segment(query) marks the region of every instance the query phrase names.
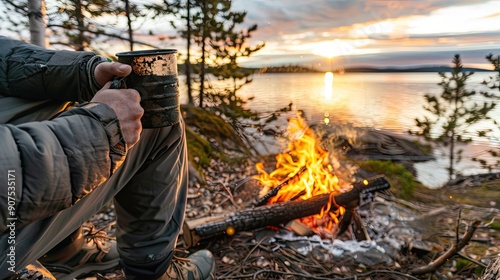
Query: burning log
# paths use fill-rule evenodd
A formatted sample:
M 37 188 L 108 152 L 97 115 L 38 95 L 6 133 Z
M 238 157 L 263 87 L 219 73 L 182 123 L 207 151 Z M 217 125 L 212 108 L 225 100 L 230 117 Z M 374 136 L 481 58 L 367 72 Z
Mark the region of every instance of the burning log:
M 341 207 L 356 205 L 359 200 L 360 194 L 389 189 L 390 185 L 384 176 L 377 176 L 361 182 L 355 183 L 350 191 L 336 195 L 328 194 L 318 195 L 306 200 L 284 202 L 247 209 L 233 212 L 222 215 L 202 218 L 185 222 L 183 226 L 183 236 L 187 246 L 192 247 L 202 240 L 226 233 L 231 236 L 236 231 L 241 231 L 254 229 L 266 226 L 279 225 L 298 218 L 319 214 L 326 205 L 331 202 L 330 210 L 335 210 Z
M 272 189 L 266 194 L 260 198 L 256 201 L 255 206 L 260 206 L 266 204 L 269 199 L 277 194 L 281 188 L 289 183 L 289 181 L 303 173 L 306 169 L 306 167 L 302 167 L 296 174 L 291 177 L 288 178 L 277 186 Z

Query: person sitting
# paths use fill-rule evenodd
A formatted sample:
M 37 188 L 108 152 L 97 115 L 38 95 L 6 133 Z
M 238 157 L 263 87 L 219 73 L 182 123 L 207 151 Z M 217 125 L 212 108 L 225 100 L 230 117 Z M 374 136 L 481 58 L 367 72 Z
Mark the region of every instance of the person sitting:
M 184 217 L 187 194 L 187 153 L 184 123 L 182 119 L 175 125 L 151 129 L 142 129 L 140 119 L 143 113 L 138 92 L 133 89 L 110 89 L 110 82 L 113 78 L 128 76 L 132 70 L 129 65 L 109 61 L 91 52 L 45 49 L 0 35 L 0 164 L 0 279 L 11 277 L 20 269 L 30 264 L 46 266 L 59 279 L 71 279 L 92 271 L 104 271 L 120 265 L 127 279 L 215 279 L 215 263 L 209 250 L 201 250 L 184 259 L 174 257 L 174 250 Z M 116 213 L 116 241 L 84 223 L 112 199 Z

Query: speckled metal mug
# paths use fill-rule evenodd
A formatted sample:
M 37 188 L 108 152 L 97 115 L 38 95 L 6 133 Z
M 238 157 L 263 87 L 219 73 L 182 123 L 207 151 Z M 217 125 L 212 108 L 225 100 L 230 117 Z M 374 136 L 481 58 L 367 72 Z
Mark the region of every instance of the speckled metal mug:
M 131 65 L 132 69 L 132 73 L 128 76 L 122 79 L 116 79 L 113 83 L 112 88 L 132 88 L 137 90 L 141 97 L 141 105 L 144 110 L 144 114 L 141 120 L 143 128 L 156 128 L 174 125 L 180 121 L 180 111 L 178 81 L 177 62 L 176 58 L 177 50 L 171 49 L 160 49 L 158 50 L 143 50 L 117 53 L 118 62 Z

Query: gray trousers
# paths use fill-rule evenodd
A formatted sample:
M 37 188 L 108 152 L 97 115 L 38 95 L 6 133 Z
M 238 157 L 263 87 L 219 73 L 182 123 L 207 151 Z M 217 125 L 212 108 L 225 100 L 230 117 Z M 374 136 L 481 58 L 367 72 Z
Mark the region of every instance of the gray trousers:
M 114 199 L 117 221 L 117 242 L 122 264 L 128 276 L 136 275 L 130 279 L 153 279 L 161 275 L 167 268 L 173 255 L 173 251 L 183 222 L 187 193 L 187 155 L 184 122 L 168 127 L 143 130 L 140 141 L 129 151 L 125 161 L 109 179 L 74 205 L 50 217 L 34 222 L 16 232 L 16 270 L 20 269 L 39 258 L 77 229 L 108 202 Z M 64 108 L 64 104 L 48 100 L 44 105 L 37 101 L 27 105 L 25 101 L 2 97 L 0 104 L 0 121 L 10 119 L 4 114 L 10 114 L 17 117 L 10 123 L 45 120 Z M 0 280 L 9 275 L 7 260 L 7 236 L 0 236 Z M 10 108 L 1 108 L 7 104 L 11 104 Z M 16 106 L 17 102 L 23 106 Z

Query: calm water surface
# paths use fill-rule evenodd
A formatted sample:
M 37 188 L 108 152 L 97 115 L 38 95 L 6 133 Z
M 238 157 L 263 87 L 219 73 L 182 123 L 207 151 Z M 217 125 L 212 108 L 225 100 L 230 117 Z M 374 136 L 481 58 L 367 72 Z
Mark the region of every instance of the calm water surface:
M 438 73 L 354 73 L 334 76 L 332 81 L 328 81 L 323 73 L 308 73 L 306 74 L 266 74 L 256 75 L 253 82 L 243 87 L 240 92 L 242 96 L 256 98 L 248 104 L 253 109 L 263 111 L 282 107 L 289 102 L 293 102 L 296 109 L 304 110 L 311 121 L 322 121 L 326 113 L 333 120 L 344 123 L 350 123 L 360 126 L 364 126 L 393 131 L 397 133 L 403 133 L 415 126 L 414 118 L 423 116 L 424 94 L 429 93 L 439 94 L 441 90 L 437 84 L 440 80 Z M 471 81 L 476 85 L 489 75 L 488 73 L 476 73 Z M 500 110 L 495 114 L 500 117 Z
M 294 109 L 303 110 L 311 123 L 321 123 L 327 115 L 332 123 L 348 123 L 358 127 L 368 127 L 384 130 L 389 130 L 397 134 L 406 135 L 407 130 L 416 128 L 414 118 L 424 116 L 423 104 L 425 104 L 424 93 L 441 94 L 441 88 L 437 84 L 440 80 L 438 73 L 347 73 L 343 75 L 335 74 L 332 79 L 323 73 L 306 73 L 302 74 L 255 74 L 253 82 L 243 87 L 238 93 L 244 98 L 255 97 L 247 105 L 257 111 L 271 111 L 285 106 L 290 103 L 294 103 Z M 443 183 L 446 179 L 446 162 L 439 151 L 436 151 L 439 160 L 422 164 L 416 164 L 419 171 L 419 179 L 431 187 L 435 187 Z M 464 152 L 464 161 L 459 167 L 465 174 L 481 172 L 474 163 L 470 162 L 470 158 L 484 153 L 484 149 L 490 146 L 499 146 L 499 141 L 493 139 L 478 139 L 474 145 L 469 145 Z M 471 78 L 470 87 L 476 89 L 481 88 L 479 84 L 492 73 L 476 73 Z M 500 107 L 494 113 L 494 117 L 500 120 Z

